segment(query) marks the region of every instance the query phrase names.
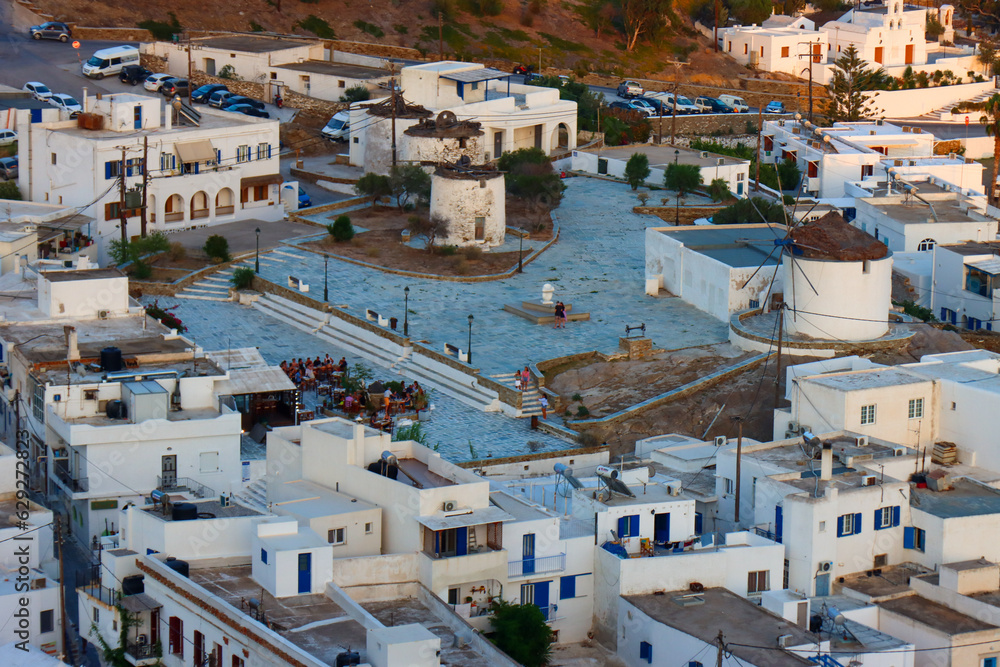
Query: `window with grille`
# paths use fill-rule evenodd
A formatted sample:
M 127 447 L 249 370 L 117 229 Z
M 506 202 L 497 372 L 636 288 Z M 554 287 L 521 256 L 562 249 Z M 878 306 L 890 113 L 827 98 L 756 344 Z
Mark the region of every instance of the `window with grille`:
M 250 161 L 250 145 L 242 145 L 237 147 L 237 153 L 236 151 L 237 160 L 236 158 L 237 163 L 247 162 Z
M 875 424 L 876 420 L 876 405 L 867 405 L 861 407 L 861 419 L 860 421 L 861 425 L 868 425 Z
M 915 399 L 910 399 L 908 403 L 908 419 L 923 418 L 923 398 L 919 398 Z

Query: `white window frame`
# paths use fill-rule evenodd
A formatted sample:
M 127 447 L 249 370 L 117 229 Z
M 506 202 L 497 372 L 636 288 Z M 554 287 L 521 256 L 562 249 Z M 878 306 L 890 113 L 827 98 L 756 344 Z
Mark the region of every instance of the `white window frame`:
M 339 527 L 328 530 L 328 543 L 334 546 L 346 545 L 346 527 Z M 339 539 L 337 534 L 339 531 Z
M 365 534 L 372 534 L 374 531 L 374 526 L 373 522 L 366 522 L 365 525 Z
M 172 171 L 176 169 L 176 155 L 171 153 L 161 153 L 160 158 L 160 171 Z
M 879 509 L 879 525 L 875 528 L 880 529 L 891 528 L 893 524 L 893 507 L 889 506 L 890 507 L 883 507 Z
M 875 403 L 870 405 L 865 405 L 861 406 L 861 416 L 860 425 L 872 425 L 876 423 L 876 407 Z
M 236 154 L 236 162 L 239 163 L 249 162 L 251 158 L 251 150 L 249 145 L 242 145 L 237 147 Z
M 924 413 L 924 398 L 916 398 L 914 399 L 910 399 L 908 403 L 908 419 L 918 419 L 923 417 Z
M 734 480 L 728 478 L 724 478 L 725 493 L 730 494 L 734 493 Z
M 841 516 L 843 516 L 842 526 L 843 524 L 843 536 L 847 536 L 856 534 L 854 523 L 854 513 L 849 513 Z

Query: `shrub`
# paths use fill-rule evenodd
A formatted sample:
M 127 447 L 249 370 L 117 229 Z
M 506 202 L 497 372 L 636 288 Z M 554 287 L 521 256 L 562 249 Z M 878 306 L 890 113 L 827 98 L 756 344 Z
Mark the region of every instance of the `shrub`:
M 217 76 L 222 79 L 229 80 L 241 80 L 241 77 L 237 75 L 235 69 L 232 64 L 227 64 L 220 69 Z
M 482 258 L 483 254 L 482 248 L 478 246 L 465 246 L 461 248 L 461 253 L 465 258 L 467 260 L 472 261 L 476 261 Z
M 175 34 L 182 32 L 183 28 L 179 23 L 174 12 L 167 12 L 171 19 L 169 22 L 165 22 L 152 20 L 146 20 L 138 23 L 137 26 L 150 32 L 154 39 L 165 41 L 171 41 Z
M 479 6 L 481 14 L 487 16 L 498 16 L 503 12 L 504 6 L 503 0 L 479 0 Z
M 169 328 L 174 329 L 182 333 L 187 331 L 187 327 L 182 324 L 182 321 L 172 312 L 178 308 L 179 304 L 168 308 L 163 308 L 158 305 L 158 300 L 154 300 L 153 304 L 146 306 L 145 309 L 147 315 L 159 321 Z
M 384 175 L 377 174 L 372 171 L 363 175 L 358 181 L 354 188 L 357 194 L 370 198 L 372 208 L 374 208 L 378 200 L 382 197 L 388 196 L 392 194 L 392 189 L 389 177 Z
M 152 274 L 152 267 L 144 262 L 138 261 L 133 264 L 133 268 L 131 273 L 132 277 L 142 280 L 148 279 Z
M 708 192 L 714 202 L 722 202 L 731 197 L 731 193 L 729 189 L 728 183 L 725 179 L 719 178 L 715 178 L 708 187 Z
M 577 415 L 581 417 L 588 416 L 590 414 L 588 408 L 584 405 L 581 404 L 577 409 Z
M 255 275 L 254 269 L 248 266 L 243 266 L 235 269 L 231 278 L 230 281 L 233 287 L 238 290 L 248 289 L 252 285 Z
M 226 238 L 220 235 L 210 235 L 203 247 L 204 253 L 210 258 L 220 260 L 222 263 L 230 260 L 228 242 Z
M 755 197 L 751 199 L 741 199 L 731 205 L 716 212 L 712 218 L 713 224 L 754 224 L 766 222 L 785 224 L 785 214 L 783 206 L 779 203 L 770 201 L 760 197 Z
M 920 306 L 911 300 L 907 300 L 900 303 L 903 309 L 903 312 L 911 316 L 926 322 L 936 322 L 937 319 L 930 308 Z
M 382 38 L 385 34 L 383 30 L 378 26 L 359 19 L 354 22 L 353 25 L 360 30 L 377 38 Z
M 404 35 L 408 33 L 408 26 L 401 24 L 396 24 L 392 27 L 396 32 L 400 34 L 404 34 Z
M 393 432 L 392 441 L 414 441 L 426 446 L 427 444 L 427 434 L 421 422 L 415 422 L 411 425 L 398 428 Z
M 13 200 L 22 201 L 22 195 L 15 181 L 4 181 L 0 183 L 0 199 Z
M 264 32 L 264 27 L 259 24 L 251 20 L 250 23 L 250 32 Z
M 529 667 L 541 667 L 548 663 L 552 649 L 552 633 L 540 608 L 532 604 L 516 605 L 496 597 L 491 607 L 493 618 L 494 641 L 498 647 L 519 664 Z
M 648 192 L 641 192 L 636 196 L 639 200 L 641 206 L 645 207 L 650 196 Z
M 646 178 L 648 178 L 651 172 L 649 165 L 649 159 L 647 155 L 643 153 L 634 153 L 627 161 L 624 172 L 624 177 L 633 191 L 643 184 Z
M 308 31 L 312 32 L 318 37 L 322 39 L 336 39 L 335 32 L 326 21 L 314 15 L 310 15 L 305 19 L 299 21 L 298 26 Z
M 453 245 L 443 245 L 441 246 L 436 246 L 436 253 L 443 256 L 452 256 L 456 255 L 457 251 L 457 246 Z
M 397 201 L 397 206 L 402 210 L 406 210 L 407 206 L 411 205 L 410 197 L 414 197 L 419 203 L 430 200 L 431 184 L 431 177 L 419 164 L 406 164 L 392 167 L 389 176 L 391 190 Z
M 453 3 L 449 0 L 432 0 L 430 14 L 435 19 L 439 17 L 444 21 L 448 21 L 453 17 L 454 11 Z
M 424 237 L 426 240 L 425 248 L 429 251 L 433 251 L 435 247 L 434 244 L 437 236 L 447 231 L 447 222 L 439 216 L 427 217 L 416 215 L 412 215 L 408 217 L 407 229 L 414 237 Z
M 168 256 L 171 261 L 178 261 L 184 259 L 187 254 L 187 250 L 185 246 L 179 242 L 174 242 L 169 245 Z
M 578 393 L 574 393 L 571 398 L 575 401 L 582 401 L 582 395 Z
M 333 224 L 327 226 L 327 230 L 336 242 L 343 242 L 350 241 L 356 234 L 350 219 L 345 213 L 336 218 Z

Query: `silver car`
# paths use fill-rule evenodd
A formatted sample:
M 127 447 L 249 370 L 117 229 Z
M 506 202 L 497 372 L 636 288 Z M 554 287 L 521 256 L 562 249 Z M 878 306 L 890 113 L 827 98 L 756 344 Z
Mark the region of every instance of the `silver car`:
M 8 157 L 6 158 L 0 158 L 0 178 L 6 181 L 18 178 L 18 157 Z

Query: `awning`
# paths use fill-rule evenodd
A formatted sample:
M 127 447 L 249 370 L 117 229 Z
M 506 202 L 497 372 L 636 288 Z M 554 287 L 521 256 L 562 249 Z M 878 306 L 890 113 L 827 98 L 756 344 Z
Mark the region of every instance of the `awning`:
M 163 607 L 160 603 L 150 596 L 144 593 L 128 595 L 120 599 L 120 604 L 122 608 L 131 613 L 136 613 L 155 609 Z
M 283 181 L 283 177 L 279 174 L 270 174 L 272 175 L 267 175 L 247 177 L 241 178 L 241 189 L 258 186 L 276 184 L 281 184 Z
M 417 516 L 416 521 L 430 530 L 437 531 L 508 521 L 513 521 L 515 517 L 499 508 L 494 506 L 476 509 L 462 513 L 456 513 L 447 515 L 442 513 L 428 516 Z
M 257 347 L 246 347 L 232 349 L 213 351 L 207 351 L 205 354 L 207 358 L 214 362 L 221 368 L 225 370 L 237 370 L 251 368 L 267 368 L 271 366 L 264 360 Z
M 217 154 L 212 144 L 209 140 L 196 141 L 181 143 L 176 143 L 174 147 L 182 163 L 197 163 L 213 161 L 217 160 Z
M 274 367 L 266 368 L 250 368 L 230 371 L 229 379 L 218 381 L 215 388 L 216 394 L 234 396 L 250 394 L 290 391 L 296 388 L 294 384 L 280 368 Z
M 441 74 L 439 78 L 465 83 L 471 83 L 511 77 L 510 73 L 492 68 L 481 68 L 479 69 L 467 70 L 458 72 Z
M 967 266 L 975 268 L 992 275 L 1000 275 L 1000 259 L 995 257 L 993 258 L 969 263 Z

